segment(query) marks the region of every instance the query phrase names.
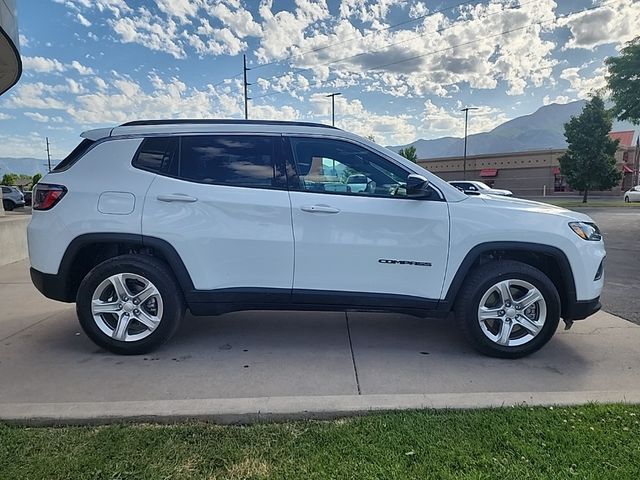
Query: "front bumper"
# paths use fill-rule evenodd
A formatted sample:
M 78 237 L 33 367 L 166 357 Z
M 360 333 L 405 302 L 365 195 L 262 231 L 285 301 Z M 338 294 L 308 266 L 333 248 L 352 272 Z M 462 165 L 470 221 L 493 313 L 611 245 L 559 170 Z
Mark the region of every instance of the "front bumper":
M 585 301 L 577 301 L 572 304 L 567 306 L 566 310 L 563 314 L 563 319 L 566 321 L 582 320 L 592 315 L 601 309 L 600 296 L 594 299 Z

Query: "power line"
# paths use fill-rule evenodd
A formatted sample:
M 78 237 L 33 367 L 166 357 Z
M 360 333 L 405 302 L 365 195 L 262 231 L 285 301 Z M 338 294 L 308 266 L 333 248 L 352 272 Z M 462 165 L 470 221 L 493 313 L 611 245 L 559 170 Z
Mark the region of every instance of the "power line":
M 405 43 L 430 35 L 437 33 L 441 33 L 447 30 L 479 20 L 483 20 L 495 15 L 503 14 L 507 11 L 512 10 L 518 10 L 524 6 L 533 3 L 539 3 L 541 0 L 531 0 L 528 2 L 519 4 L 498 12 L 491 13 L 478 18 L 474 18 L 454 23 L 454 24 L 432 31 L 425 32 L 419 35 L 398 41 L 386 44 L 382 47 L 374 50 L 369 50 L 341 58 L 314 65 L 310 67 L 302 67 L 289 72 L 271 77 L 271 81 L 288 75 L 291 73 L 296 74 L 303 71 L 323 66 L 327 66 L 332 64 L 341 62 L 362 56 L 387 50 L 391 47 Z
M 458 3 L 454 5 L 430 12 L 426 14 L 398 23 L 370 32 L 360 37 L 354 35 L 352 37 L 303 52 L 291 55 L 283 59 L 261 64 L 253 67 L 255 70 L 284 62 L 291 59 L 324 50 L 338 45 L 342 45 L 358 39 L 363 39 L 367 37 L 405 25 L 416 22 L 423 19 L 446 11 L 455 9 L 464 5 L 476 3 L 478 0 L 471 0 Z
M 566 14 L 514 28 L 459 44 L 413 56 L 399 60 L 373 66 L 368 68 L 370 70 L 375 70 L 417 59 L 455 49 L 460 47 L 467 46 L 480 41 L 502 36 L 529 28 L 529 27 L 559 20 L 575 14 L 579 14 L 600 8 L 617 0 L 612 0 L 578 11 L 570 12 Z M 276 79 L 292 74 L 299 74 L 308 79 L 307 77 L 300 72 L 321 66 L 325 66 L 331 63 L 337 63 L 353 57 L 375 52 L 380 50 L 369 52 L 362 52 L 356 55 L 309 67 L 290 72 L 277 76 L 271 78 Z M 256 99 L 265 97 L 289 92 L 287 91 L 281 91 L 254 97 Z M 457 27 L 460 23 L 455 25 Z M 452 28 L 452 26 L 446 28 Z

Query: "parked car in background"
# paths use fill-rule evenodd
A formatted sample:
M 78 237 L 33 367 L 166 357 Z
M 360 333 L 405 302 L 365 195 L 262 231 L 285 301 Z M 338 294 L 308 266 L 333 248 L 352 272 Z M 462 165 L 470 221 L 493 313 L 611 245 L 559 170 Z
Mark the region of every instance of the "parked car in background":
M 23 194 L 26 206 L 31 206 L 32 202 L 32 192 L 30 191 L 24 191 Z
M 624 200 L 626 203 L 633 202 L 640 202 L 640 185 L 639 185 L 632 188 L 626 192 L 624 194 Z
M 492 195 L 509 196 L 513 196 L 513 194 L 510 190 L 496 189 L 492 188 L 480 181 L 450 181 L 449 183 L 457 188 L 467 194 L 479 194 L 479 193 Z
M 22 193 L 17 187 L 13 186 L 6 186 L 2 185 L 2 200 L 3 206 L 5 211 L 11 211 L 15 209 L 13 208 L 24 207 L 26 202 Z
M 365 191 L 367 187 L 368 182 L 369 182 L 368 178 L 364 175 L 360 174 L 349 175 L 346 182 L 349 187 L 351 192 L 355 192 L 356 193 Z

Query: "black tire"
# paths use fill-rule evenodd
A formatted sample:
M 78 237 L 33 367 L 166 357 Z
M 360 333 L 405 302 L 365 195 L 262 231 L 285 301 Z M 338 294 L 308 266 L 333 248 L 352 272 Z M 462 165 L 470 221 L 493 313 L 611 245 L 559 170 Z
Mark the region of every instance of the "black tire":
M 506 260 L 489 263 L 479 266 L 469 274 L 459 294 L 454 308 L 457 320 L 464 335 L 477 351 L 486 355 L 501 358 L 519 358 L 530 354 L 538 350 L 549 341 L 557 329 L 560 318 L 561 306 L 559 294 L 553 282 L 541 271 L 529 265 L 517 261 Z M 483 296 L 493 285 L 505 280 L 521 280 L 529 283 L 538 289 L 545 301 L 547 314 L 545 322 L 539 333 L 526 343 L 516 346 L 509 346 L 501 345 L 488 338 L 482 330 L 478 316 L 478 310 Z
M 148 353 L 168 341 L 177 330 L 185 312 L 185 306 L 182 294 L 174 275 L 165 263 L 151 256 L 128 254 L 109 259 L 94 267 L 83 279 L 78 290 L 76 301 L 76 309 L 80 324 L 85 333 L 99 346 L 115 354 L 134 355 Z M 109 277 L 119 273 L 130 273 L 142 276 L 153 283 L 162 297 L 163 310 L 160 322 L 156 328 L 146 337 L 140 340 L 132 341 L 117 340 L 108 335 L 98 327 L 92 313 L 92 296 L 100 284 Z
M 630 203 L 630 198 L 627 196 L 624 197 L 624 202 L 626 203 Z
M 8 200 L 3 200 L 3 207 L 5 211 L 10 211 L 14 210 L 15 206 L 15 205 L 12 201 Z

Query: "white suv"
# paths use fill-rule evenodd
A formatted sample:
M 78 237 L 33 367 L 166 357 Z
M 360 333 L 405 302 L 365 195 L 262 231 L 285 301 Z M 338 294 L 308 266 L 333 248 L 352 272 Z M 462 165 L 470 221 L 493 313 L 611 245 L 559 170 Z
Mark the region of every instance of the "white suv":
M 34 285 L 48 298 L 76 303 L 78 317 L 85 333 L 99 345 L 115 353 L 137 354 L 149 351 L 172 337 L 187 308 L 195 315 L 214 315 L 232 311 L 259 309 L 388 311 L 424 316 L 446 316 L 453 310 L 465 335 L 479 351 L 489 355 L 514 358 L 536 351 L 553 336 L 561 316 L 568 325 L 599 310 L 605 252 L 601 235 L 588 216 L 544 204 L 485 195 L 468 196 L 411 161 L 360 137 L 329 126 L 290 122 L 169 120 L 132 122 L 116 127 L 85 132 L 79 146 L 37 185 L 33 197 L 33 216 L 27 232 Z M 368 179 L 362 190 L 346 188 L 354 174 Z

